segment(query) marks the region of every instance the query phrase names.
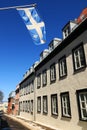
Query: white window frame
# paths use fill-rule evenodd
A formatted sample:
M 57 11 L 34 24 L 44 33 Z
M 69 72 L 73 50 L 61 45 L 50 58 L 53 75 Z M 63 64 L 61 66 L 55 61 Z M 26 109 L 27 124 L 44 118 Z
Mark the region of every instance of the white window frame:
M 48 112 L 48 105 L 47 100 L 47 96 L 43 96 L 43 113 L 47 114 Z
M 67 75 L 67 70 L 66 61 L 66 57 L 65 56 L 63 57 L 59 60 L 59 76 L 60 78 Z
M 41 75 L 40 73 L 37 77 L 37 88 L 40 88 L 41 86 Z
M 25 101 L 25 112 L 27 112 L 28 106 L 27 101 Z
M 27 94 L 27 84 L 25 87 L 25 94 Z
M 57 94 L 53 94 L 55 95 L 51 95 L 51 111 L 52 115 L 58 115 L 58 107 Z
M 31 112 L 33 115 L 33 100 L 31 100 Z
M 34 92 L 34 81 L 32 81 L 30 87 L 31 85 L 31 92 Z
M 23 101 L 23 110 L 25 113 L 25 101 Z
M 23 102 L 21 102 L 21 111 L 23 111 Z
M 19 103 L 20 111 L 22 111 L 22 102 Z
M 26 84 L 26 94 L 28 94 L 28 90 L 27 92 L 28 88 L 28 84 Z
M 66 93 L 62 93 L 61 95 L 62 109 L 62 116 L 69 117 L 71 117 L 70 102 L 69 97 L 69 93 L 68 92 Z
M 50 81 L 51 83 L 56 80 L 56 71 L 55 64 L 54 64 L 50 66 Z
M 78 70 L 85 67 L 86 66 L 85 59 L 84 49 L 82 44 L 77 47 L 78 48 L 73 49 L 73 58 L 74 66 L 74 70 Z
M 42 76 L 42 81 L 44 87 L 47 83 L 47 70 L 44 70 Z
M 64 38 L 66 38 L 70 33 L 70 26 L 68 25 L 64 30 Z
M 28 83 L 28 88 L 27 89 L 29 95 L 30 92 L 30 83 Z
M 37 98 L 37 112 L 39 112 L 40 114 L 41 110 L 41 96 L 40 96 L 38 97 Z
M 30 112 L 30 100 L 28 100 L 28 112 Z
M 79 98 L 80 108 L 81 112 L 80 110 L 81 113 L 81 116 L 82 120 L 87 120 L 87 92 L 81 92 L 83 93 L 79 93 Z M 84 110 L 86 113 L 86 118 L 84 115 Z M 81 96 L 83 95 L 83 100 Z M 84 104 L 84 105 L 83 106 L 83 104 Z

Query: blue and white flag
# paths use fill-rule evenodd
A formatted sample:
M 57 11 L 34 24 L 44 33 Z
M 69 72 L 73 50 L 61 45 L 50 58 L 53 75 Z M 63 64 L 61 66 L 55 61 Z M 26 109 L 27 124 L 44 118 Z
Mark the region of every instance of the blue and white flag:
M 27 8 L 17 8 L 17 9 L 25 24 L 30 33 L 31 36 L 33 40 L 36 45 L 44 44 L 46 41 L 46 36 L 45 25 L 41 18 L 39 16 L 35 8 L 36 7 L 31 7 Z

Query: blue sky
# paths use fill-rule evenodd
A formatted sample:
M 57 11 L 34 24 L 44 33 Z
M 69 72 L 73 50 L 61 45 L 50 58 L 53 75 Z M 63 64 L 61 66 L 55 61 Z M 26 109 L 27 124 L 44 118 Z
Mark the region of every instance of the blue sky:
M 87 7 L 87 0 L 65 0 L 67 1 L 61 0 L 15 0 L 0 0 L 0 8 L 9 6 L 13 6 L 30 4 L 37 3 L 37 5 L 36 7 L 41 17 L 45 23 L 46 27 L 46 34 L 47 40 L 45 44 L 44 45 L 40 45 L 38 46 L 34 44 L 29 33 L 24 24 L 21 18 L 16 10 L 14 9 L 0 11 L 0 89 L 4 94 L 4 100 L 7 100 L 8 98 L 9 93 L 15 89 L 17 85 L 23 78 L 23 74 L 38 60 L 39 60 L 40 53 L 45 49 L 48 48 L 48 45 L 52 39 L 56 37 L 61 38 L 62 38 L 62 29 L 65 24 L 70 20 L 73 20 L 79 16 L 82 10 L 86 7 Z

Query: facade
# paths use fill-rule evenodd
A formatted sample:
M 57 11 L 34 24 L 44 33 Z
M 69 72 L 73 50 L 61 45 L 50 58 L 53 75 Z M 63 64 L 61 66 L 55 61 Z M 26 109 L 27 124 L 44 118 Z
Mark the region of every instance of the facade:
M 9 95 L 8 102 L 8 106 L 7 113 L 10 114 L 14 114 L 14 110 L 15 106 L 14 107 L 15 101 L 15 91 L 12 91 Z
M 35 84 L 34 86 L 35 83 L 34 82 L 35 76 L 33 67 L 31 67 L 26 74 L 23 80 L 20 84 L 20 93 L 19 104 L 20 116 L 28 118 L 31 120 L 34 120 L 34 118 L 35 113 L 33 112 L 35 112 L 34 107 L 35 109 L 34 105 L 35 107 L 34 103 L 35 99 L 33 98 L 35 98 L 34 93 L 35 92 L 34 89 Z M 26 76 L 27 75 L 29 76 Z
M 14 115 L 18 115 L 19 113 L 19 85 L 16 86 L 15 95 L 15 106 L 14 111 Z
M 20 85 L 20 97 L 19 101 L 20 107 L 20 116 L 45 125 L 61 130 L 87 130 L 87 77 L 87 25 L 87 18 L 85 17 L 79 23 L 75 20 L 76 21 L 70 21 L 66 24 L 62 30 L 63 34 L 63 38 L 62 40 L 60 39 L 54 38 L 49 45 L 49 51 L 45 50 L 41 53 L 40 57 L 40 61 L 33 65 L 29 71 L 25 74 L 24 78 L 19 85 Z

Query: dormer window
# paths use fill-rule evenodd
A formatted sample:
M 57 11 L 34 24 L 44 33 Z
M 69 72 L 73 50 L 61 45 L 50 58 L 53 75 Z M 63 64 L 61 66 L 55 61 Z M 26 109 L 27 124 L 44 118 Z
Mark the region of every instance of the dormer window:
M 65 39 L 75 28 L 77 24 L 76 21 L 69 21 L 64 27 L 62 30 L 63 34 L 63 39 Z
M 49 47 L 49 51 L 51 52 L 52 51 L 60 44 L 62 40 L 59 38 L 55 38 L 50 42 Z
M 65 38 L 69 35 L 70 31 L 70 27 L 68 26 L 64 31 L 64 38 Z
M 50 46 L 50 50 L 53 50 L 54 49 L 54 45 L 53 42 Z

